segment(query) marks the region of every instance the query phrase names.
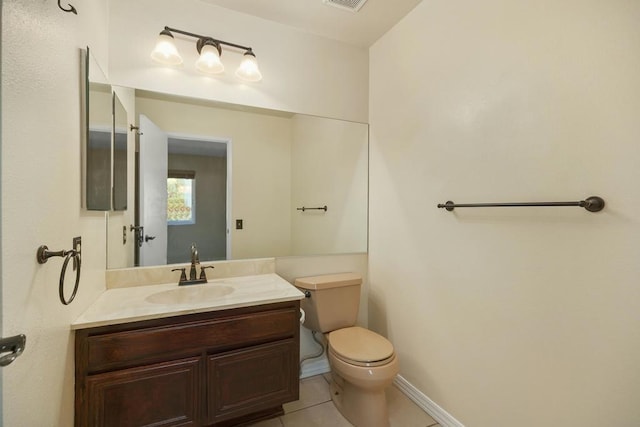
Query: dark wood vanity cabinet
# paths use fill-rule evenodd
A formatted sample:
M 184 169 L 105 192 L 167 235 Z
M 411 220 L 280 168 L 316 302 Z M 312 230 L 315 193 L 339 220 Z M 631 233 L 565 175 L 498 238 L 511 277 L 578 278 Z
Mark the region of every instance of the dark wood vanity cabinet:
M 109 426 L 231 426 L 260 420 L 282 414 L 282 403 L 298 400 L 299 322 L 299 301 L 293 301 L 266 305 L 84 329 L 76 331 L 76 372 L 75 425 L 96 427 Z

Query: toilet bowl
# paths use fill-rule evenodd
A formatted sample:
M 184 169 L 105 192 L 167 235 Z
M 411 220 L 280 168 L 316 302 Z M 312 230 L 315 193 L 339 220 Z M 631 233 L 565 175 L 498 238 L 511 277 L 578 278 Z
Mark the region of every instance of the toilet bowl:
M 328 348 L 328 357 L 332 372 L 331 396 L 338 410 L 356 427 L 389 427 L 385 390 L 393 381 L 399 371 L 399 364 L 390 342 L 383 337 L 369 330 L 357 326 L 337 330 L 327 334 Z
M 304 292 L 306 298 L 301 301 L 301 306 L 306 315 L 303 325 L 311 330 L 323 333 L 328 343 L 328 358 L 331 369 L 331 397 L 336 407 L 345 418 L 356 427 L 389 427 L 385 388 L 391 384 L 399 371 L 399 364 L 392 344 L 384 337 L 363 327 L 355 326 L 360 298 L 360 286 L 363 280 L 359 275 L 350 273 L 307 277 L 296 279 L 295 285 Z

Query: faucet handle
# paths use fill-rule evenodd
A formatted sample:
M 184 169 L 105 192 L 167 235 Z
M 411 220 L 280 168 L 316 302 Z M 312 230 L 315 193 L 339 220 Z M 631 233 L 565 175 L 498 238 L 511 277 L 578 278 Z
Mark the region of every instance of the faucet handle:
M 216 267 L 212 266 L 201 266 L 201 270 L 199 279 L 201 280 L 205 280 L 206 282 L 207 278 L 205 273 L 205 269 L 209 268 L 213 269 Z
M 177 268 L 171 270 L 172 272 L 175 271 L 181 271 L 181 275 L 179 280 L 179 284 L 180 283 L 187 280 L 185 269 L 186 271 L 186 268 Z

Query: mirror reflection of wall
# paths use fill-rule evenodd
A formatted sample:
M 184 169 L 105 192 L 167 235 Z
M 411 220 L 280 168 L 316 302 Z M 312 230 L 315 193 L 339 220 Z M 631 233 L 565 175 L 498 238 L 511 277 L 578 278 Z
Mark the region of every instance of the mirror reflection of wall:
M 128 135 L 128 127 L 127 112 L 115 92 L 88 47 L 85 53 L 86 77 L 86 141 L 83 165 L 84 207 L 88 210 L 98 210 L 102 211 L 117 210 L 127 210 L 127 185 L 128 171 L 127 167 L 128 147 L 127 141 Z
M 113 148 L 113 210 L 121 211 L 127 209 L 127 182 L 128 164 L 127 160 L 128 156 L 128 128 L 127 113 L 118 96 L 114 92 L 114 107 L 113 111 L 114 119 Z
M 201 262 L 209 260 L 367 252 L 368 156 L 368 125 L 359 123 L 189 99 L 136 90 L 135 107 L 136 116 L 143 115 L 169 136 L 168 141 L 229 141 L 229 183 L 221 179 L 205 183 L 205 173 L 224 175 L 226 161 L 221 156 L 217 160 L 221 165 L 193 166 L 185 157 L 203 157 L 193 154 L 169 155 L 170 170 L 195 171 L 195 187 L 198 194 L 196 200 L 196 224 L 174 225 L 166 224 L 167 242 L 167 263 L 188 262 L 190 243 L 198 244 Z M 210 223 L 204 229 L 215 230 L 217 238 L 195 230 L 200 220 Z M 328 211 L 297 211 L 296 207 L 328 205 Z M 218 213 L 200 213 L 206 204 L 218 206 Z M 221 207 L 227 199 L 223 196 L 228 196 L 229 212 L 227 216 Z M 242 229 L 236 229 L 236 220 L 242 220 Z M 155 239 L 142 244 L 150 247 L 156 243 Z M 156 236 L 142 224 L 146 235 Z
M 113 180 L 114 184 L 113 205 L 112 210 L 106 213 L 107 229 L 107 268 L 117 268 L 132 267 L 134 263 L 134 248 L 135 242 L 130 227 L 135 222 L 134 215 L 135 155 L 136 133 L 129 129 L 129 123 L 135 123 L 134 111 L 135 103 L 135 97 L 133 89 L 116 86 L 112 86 L 114 94 L 114 121 Z
M 368 140 L 368 126 L 355 123 L 296 114 L 292 119 L 292 201 L 294 210 L 305 205 L 315 207 L 328 205 L 327 213 L 315 210 L 302 212 L 296 210 L 292 220 L 291 254 L 299 255 L 367 252 L 368 172 L 368 153 L 367 144 L 363 142 Z
M 112 95 L 111 86 L 103 82 L 104 78 L 101 70 L 91 55 L 89 55 L 89 75 L 87 95 L 88 99 L 87 130 L 85 156 L 85 207 L 89 210 L 97 210 L 106 211 L 111 208 L 111 161 L 112 115 Z

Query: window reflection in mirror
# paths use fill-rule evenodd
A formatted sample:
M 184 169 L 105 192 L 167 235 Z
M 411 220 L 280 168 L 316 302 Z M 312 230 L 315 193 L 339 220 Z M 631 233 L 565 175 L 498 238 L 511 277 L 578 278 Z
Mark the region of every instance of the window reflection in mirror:
M 195 207 L 196 203 L 195 194 L 195 171 L 185 171 L 169 170 L 167 181 L 167 221 L 168 225 L 191 225 L 196 223 L 195 218 Z

